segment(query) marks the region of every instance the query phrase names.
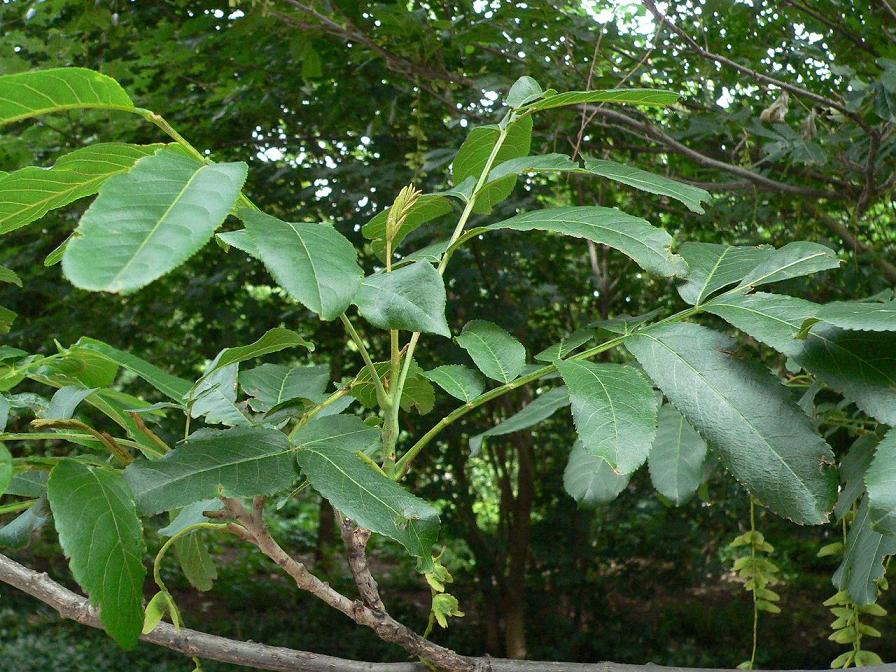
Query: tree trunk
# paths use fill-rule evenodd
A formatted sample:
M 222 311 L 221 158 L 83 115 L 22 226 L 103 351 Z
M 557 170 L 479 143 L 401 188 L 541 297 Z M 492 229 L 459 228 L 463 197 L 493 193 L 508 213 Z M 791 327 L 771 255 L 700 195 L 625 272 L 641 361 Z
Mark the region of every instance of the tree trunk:
M 531 434 L 526 431 L 513 435 L 518 462 L 517 479 L 517 494 L 513 501 L 511 523 L 508 533 L 508 566 L 507 589 L 504 599 L 504 611 L 506 655 L 510 658 L 518 659 L 527 658 L 526 629 L 526 581 L 529 553 L 531 515 L 534 498 L 534 453 Z

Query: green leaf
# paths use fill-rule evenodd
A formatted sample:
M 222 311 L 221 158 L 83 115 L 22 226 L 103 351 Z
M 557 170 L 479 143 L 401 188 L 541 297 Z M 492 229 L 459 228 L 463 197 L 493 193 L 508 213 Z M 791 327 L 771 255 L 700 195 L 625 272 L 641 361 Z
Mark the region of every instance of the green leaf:
M 691 324 L 680 323 L 660 326 L 637 332 L 625 344 L 666 396 L 705 439 L 727 469 L 753 494 L 776 513 L 801 524 L 817 524 L 826 521 L 836 498 L 837 472 L 826 467 L 834 463 L 833 453 L 825 441 L 815 433 L 809 421 L 792 400 L 789 392 L 770 374 L 755 364 L 739 361 L 726 353 L 735 346 L 731 340 L 706 328 Z
M 883 535 L 872 528 L 868 500 L 867 496 L 862 501 L 855 518 L 850 526 L 843 559 L 840 566 L 833 576 L 833 582 L 837 589 L 848 591 L 850 597 L 857 605 L 866 605 L 877 601 L 879 589 L 878 584 L 885 575 L 885 561 L 887 557 L 896 553 L 896 535 L 887 534 Z
M 309 447 L 323 452 L 342 451 L 368 453 L 379 444 L 381 433 L 379 428 L 365 423 L 361 418 L 351 415 L 334 415 L 317 418 L 300 428 L 293 437 L 293 445 L 301 449 Z
M 418 364 L 414 361 L 409 368 L 408 373 L 399 406 L 408 413 L 415 407 L 420 414 L 424 415 L 433 410 L 435 399 L 435 392 L 430 382 L 424 377 Z M 359 373 L 351 384 L 351 395 L 368 408 L 377 408 L 377 402 L 374 384 L 369 369 L 365 366 Z M 390 362 L 379 362 L 374 364 L 378 377 L 387 386 L 390 372 Z
M 201 499 L 206 499 L 221 495 L 238 497 L 275 494 L 290 487 L 296 479 L 291 447 L 285 434 L 274 429 L 261 427 L 235 427 L 224 430 L 205 429 L 197 431 L 175 449 L 158 460 L 136 460 L 124 470 L 124 477 L 131 487 L 139 510 L 146 516 L 182 507 Z
M 175 556 L 185 576 L 190 584 L 199 591 L 205 592 L 212 589 L 214 581 L 218 578 L 215 565 L 210 555 L 206 543 L 201 532 L 197 530 L 175 540 L 173 548 Z
M 146 549 L 133 498 L 120 472 L 65 459 L 52 470 L 48 483 L 48 496 L 60 542 L 77 583 L 89 594 L 92 603 L 99 607 L 100 619 L 108 633 L 124 648 L 134 648 L 140 635 L 143 622 L 143 583 L 146 572 L 142 562 Z
M 162 592 L 157 592 L 146 605 L 141 633 L 145 635 L 151 633 L 159 624 L 163 618 L 170 610 L 170 603 L 168 593 Z
M 683 283 L 678 286 L 678 291 L 682 299 L 692 305 L 702 304 L 710 296 L 719 290 L 739 282 L 759 264 L 766 260 L 775 250 L 770 247 L 741 247 L 709 243 L 687 242 L 681 245 L 679 253 L 686 260 L 689 269 Z
M 581 504 L 591 506 L 612 502 L 626 488 L 631 478 L 631 474 L 620 474 L 614 471 L 607 461 L 588 452 L 580 442 L 576 442 L 571 452 L 563 477 L 564 488 L 566 492 Z
M 507 106 L 514 109 L 518 108 L 527 103 L 537 100 L 543 96 L 544 92 L 536 80 L 528 76 L 522 76 L 513 84 L 508 93 L 505 101 Z
M 80 386 L 67 386 L 61 388 L 56 391 L 51 399 L 50 404 L 43 414 L 43 418 L 50 419 L 67 419 L 71 418 L 78 405 L 96 391 L 92 388 L 84 388 Z
M 616 364 L 598 364 L 577 360 L 569 360 L 556 365 L 568 388 L 573 417 L 580 442 L 586 451 L 607 461 L 614 470 L 622 474 L 631 474 L 646 461 L 656 432 L 657 412 L 657 397 L 651 384 L 633 367 Z
M 0 334 L 8 333 L 17 316 L 16 313 L 0 305 Z
M 478 372 L 462 365 L 443 365 L 429 371 L 420 372 L 422 376 L 435 383 L 452 396 L 465 402 L 469 402 L 483 393 L 485 386 L 485 380 Z
M 871 651 L 866 650 L 863 650 L 855 652 L 855 661 L 857 667 L 863 667 L 878 666 L 883 664 L 882 658 L 877 654 Z
M 551 416 L 558 410 L 570 405 L 569 394 L 566 387 L 557 387 L 541 394 L 515 414 L 507 418 L 495 426 L 471 438 L 469 442 L 472 456 L 479 454 L 483 440 L 488 437 L 510 434 L 526 429 L 541 422 Z
M 17 474 L 13 477 L 6 490 L 6 494 L 31 498 L 38 498 L 46 494 L 48 476 L 48 472 L 40 471 L 25 471 Z
M 144 434 L 131 415 L 131 412 L 145 411 L 151 406 L 146 402 L 129 394 L 110 389 L 97 389 L 94 393 L 85 398 L 85 402 L 106 415 L 126 431 L 130 438 L 137 442 L 144 454 L 156 455 L 159 448 L 153 440 Z
M 0 266 L 0 282 L 12 284 L 22 288 L 22 280 L 14 271 L 4 266 Z
M 874 458 L 865 475 L 865 480 L 870 506 L 870 513 L 871 523 L 875 530 L 896 537 L 896 430 L 891 429 L 878 445 Z
M 838 499 L 834 509 L 835 519 L 840 520 L 851 511 L 852 507 L 865 493 L 865 479 L 868 468 L 873 460 L 878 440 L 874 434 L 866 434 L 855 440 L 840 465 L 840 475 L 841 487 Z
M 293 347 L 301 346 L 310 351 L 314 351 L 314 345 L 305 339 L 298 333 L 292 330 L 281 327 L 276 327 L 269 330 L 253 343 L 247 345 L 227 348 L 221 351 L 203 373 L 203 378 L 211 375 L 217 371 L 228 366 Z
M 815 316 L 816 320 L 848 330 L 887 331 L 896 331 L 896 300 L 887 302 L 833 302 L 821 305 Z
M 221 510 L 224 506 L 223 502 L 218 498 L 200 500 L 192 503 L 179 510 L 168 525 L 159 529 L 159 534 L 166 537 L 172 537 L 188 527 L 201 523 L 211 522 L 210 519 L 204 515 L 204 512 Z
M 239 213 L 259 253 L 259 257 L 275 280 L 293 298 L 325 320 L 335 319 L 350 305 L 360 285 L 363 273 L 357 262 L 357 254 L 351 243 L 330 225 L 314 223 L 289 223 L 255 210 L 243 209 Z
M 839 268 L 840 262 L 834 250 L 818 243 L 800 241 L 787 244 L 780 248 L 776 249 L 741 280 L 738 287 L 752 287 L 816 273 L 825 270 Z
M 137 356 L 114 347 L 102 341 L 85 336 L 80 339 L 71 347 L 75 350 L 89 351 L 98 355 L 109 361 L 121 366 L 145 381 L 157 390 L 178 403 L 182 403 L 192 384 L 188 381 L 168 373 Z
M 34 533 L 45 525 L 50 520 L 50 514 L 45 496 L 40 496 L 32 506 L 0 529 L 0 547 L 16 549 L 24 548 L 30 541 Z
M 340 416 L 314 420 L 300 430 L 294 438 L 299 449 L 297 460 L 302 472 L 317 491 L 342 513 L 352 519 L 360 526 L 388 537 L 400 543 L 413 556 L 421 558 L 425 572 L 432 567 L 431 549 L 438 537 L 439 517 L 435 509 L 426 502 L 410 494 L 391 479 L 375 470 L 357 455 L 354 445 L 345 443 L 337 436 L 327 437 L 327 428 L 320 430 L 322 423 Z M 307 440 L 306 435 L 315 431 L 314 440 Z
M 67 205 L 79 199 L 95 194 L 109 177 L 130 170 L 137 160 L 153 154 L 163 148 L 164 144 L 140 145 L 117 143 L 102 143 L 76 150 L 59 158 L 53 166 L 47 169 L 31 166 L 13 172 L 0 179 L 0 235 L 10 232 L 41 218 L 50 211 Z
M 648 464 L 651 481 L 658 492 L 678 506 L 687 502 L 696 492 L 703 480 L 707 446 L 703 439 L 674 407 L 666 403 L 659 409 L 657 431 L 648 459 Z
M 896 334 L 848 331 L 829 325 L 819 325 L 807 333 L 804 341 L 797 340 L 803 325 L 817 314 L 819 306 L 804 300 L 781 295 L 756 293 L 746 296 L 731 294 L 719 297 L 705 305 L 705 309 L 720 316 L 739 329 L 791 358 L 821 381 L 842 394 L 871 416 L 888 424 L 896 423 Z
M 204 417 L 206 422 L 210 424 L 222 424 L 230 426 L 237 426 L 250 424 L 246 415 L 236 402 L 237 394 L 238 362 L 222 368 L 217 368 L 209 374 L 204 375 L 191 390 L 188 396 L 188 402 L 191 417 L 196 418 Z M 213 361 L 209 368 L 215 366 Z
M 251 398 L 249 404 L 257 412 L 266 412 L 278 405 L 296 399 L 307 399 L 314 403 L 323 401 L 330 374 L 328 365 L 290 367 L 267 363 L 239 374 L 239 385 Z
M 820 380 L 852 401 L 864 412 L 881 422 L 891 425 L 896 424 L 896 334 L 889 332 L 870 332 L 848 331 L 831 326 L 821 325 L 812 329 L 803 342 L 803 348 L 792 358 Z
M 535 156 L 523 156 L 505 161 L 495 166 L 491 171 L 487 179 L 487 184 L 497 181 L 511 175 L 515 176 L 531 172 L 585 172 L 579 164 L 566 155 L 557 153 Z
M 506 384 L 519 376 L 525 365 L 525 348 L 521 343 L 505 330 L 494 323 L 482 320 L 473 320 L 465 325 L 460 335 L 455 338 L 459 346 L 466 350 L 478 368 L 488 377 Z
M 0 442 L 0 496 L 2 496 L 6 491 L 13 477 L 13 467 L 12 456 L 4 444 Z
M 65 275 L 77 287 L 90 290 L 127 293 L 139 289 L 184 263 L 207 242 L 224 220 L 238 197 L 246 177 L 247 167 L 244 163 L 204 165 L 174 149 L 166 149 L 138 160 L 130 171 L 109 177 L 101 187 L 99 195 L 82 217 L 74 236 L 66 247 L 62 262 Z
M 630 257 L 646 270 L 662 276 L 683 276 L 687 269 L 684 260 L 671 252 L 672 238 L 667 232 L 651 225 L 646 221 L 615 209 L 598 206 L 573 206 L 541 210 L 525 213 L 485 227 L 486 230 L 509 229 L 519 231 L 542 230 L 583 238 L 617 249 Z
M 206 512 L 223 510 L 224 504 L 219 498 L 212 498 L 196 501 L 175 512 L 174 510 L 170 514 L 170 523 L 157 531 L 161 536 L 168 537 L 172 537 L 189 527 L 197 524 L 210 522 L 211 519 L 203 514 Z
M 425 194 L 420 196 L 408 211 L 405 220 L 393 239 L 392 246 L 394 252 L 406 236 L 424 224 L 450 213 L 453 209 L 451 202 L 442 195 Z M 365 238 L 372 241 L 372 247 L 374 252 L 380 260 L 385 260 L 385 243 L 386 229 L 389 207 L 378 213 L 362 227 L 362 233 Z
M 589 172 L 627 185 L 649 193 L 670 197 L 682 203 L 692 212 L 703 214 L 702 202 L 711 200 L 710 194 L 703 189 L 679 182 L 672 179 L 631 166 L 622 164 L 612 161 L 599 159 L 585 159 L 585 170 Z
M 474 128 L 463 143 L 452 164 L 452 180 L 455 185 L 459 185 L 468 179 L 478 180 L 486 165 L 494 147 L 500 137 L 500 129 L 495 124 Z M 493 165 L 498 165 L 504 161 L 528 155 L 531 146 L 532 120 L 530 115 L 512 122 L 508 127 L 506 138 L 496 154 Z M 484 187 L 478 192 L 473 212 L 478 213 L 488 213 L 495 204 L 507 198 L 512 192 L 516 182 L 516 176 L 510 175 Z
M 43 265 L 48 268 L 60 263 L 61 262 L 68 244 L 73 234 L 71 234 L 45 257 Z
M 131 111 L 135 109 L 130 98 L 115 80 L 98 72 L 82 68 L 54 68 L 0 76 L 0 126 L 21 120 L 53 112 L 82 109 L 105 109 Z
M 578 105 L 588 103 L 613 103 L 652 106 L 665 106 L 674 104 L 679 99 L 679 94 L 671 91 L 663 90 L 636 88 L 629 88 L 625 89 L 614 89 L 587 91 L 574 91 L 559 93 L 536 101 L 524 107 L 521 112 L 544 110 L 563 106 Z
M 372 325 L 383 330 L 398 329 L 414 332 L 433 333 L 450 338 L 450 331 L 445 317 L 446 293 L 442 276 L 429 262 L 420 261 L 393 271 L 375 273 L 363 279 L 359 290 L 354 298 L 360 314 Z
M 534 359 L 538 361 L 547 362 L 553 362 L 564 359 L 582 345 L 594 339 L 596 334 L 594 329 L 579 329 L 564 337 L 557 343 L 552 345 L 535 355 Z
M 117 363 L 95 352 L 74 348 L 70 348 L 60 354 L 62 358 L 42 361 L 37 369 L 35 375 L 52 377 L 63 382 L 59 386 L 66 384 L 79 383 L 86 387 L 93 387 L 98 388 L 111 387 L 115 381 L 119 370 Z
M 241 229 L 237 230 L 217 233 L 216 238 L 228 246 L 236 248 L 254 258 L 261 260 L 261 254 L 250 235 L 247 229 Z
M 803 322 L 816 313 L 819 305 L 795 297 L 759 292 L 747 295 L 736 293 L 722 295 L 704 304 L 704 311 L 717 315 L 757 340 L 790 357 L 797 356 L 804 348 L 804 343 L 795 338 Z

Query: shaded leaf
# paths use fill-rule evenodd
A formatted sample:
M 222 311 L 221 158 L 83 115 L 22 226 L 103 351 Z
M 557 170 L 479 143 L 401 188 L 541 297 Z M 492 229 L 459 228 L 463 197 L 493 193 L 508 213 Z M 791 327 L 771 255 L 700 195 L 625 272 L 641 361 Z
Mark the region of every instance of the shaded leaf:
M 836 498 L 837 474 L 827 467 L 834 462 L 832 450 L 814 431 L 809 420 L 792 400 L 789 392 L 770 374 L 756 365 L 738 360 L 727 354 L 734 342 L 720 334 L 693 324 L 679 323 L 650 328 L 636 333 L 625 344 L 666 396 L 707 441 L 722 463 L 748 490 L 776 513 L 802 524 L 816 524 L 826 521 Z
M 237 497 L 275 494 L 290 487 L 296 479 L 291 447 L 285 434 L 273 429 L 261 427 L 235 427 L 223 430 L 202 429 L 196 432 L 159 460 L 136 460 L 125 469 L 124 476 L 131 487 L 140 512 L 149 515 L 182 507 L 201 499 L 206 499 L 220 495 Z
M 124 648 L 134 648 L 140 635 L 143 622 L 143 583 L 146 572 L 142 562 L 146 549 L 133 498 L 120 472 L 104 468 L 86 465 L 72 460 L 63 460 L 53 469 L 48 484 L 48 497 L 59 539 L 75 579 L 88 594 L 92 603 L 98 607 L 100 619 L 108 633 Z
M 690 211 L 701 214 L 705 213 L 701 203 L 711 200 L 710 194 L 703 189 L 676 181 L 672 179 L 631 166 L 603 159 L 586 159 L 584 164 L 586 171 L 627 185 L 649 193 L 670 197 L 684 204 Z
M 657 397 L 651 384 L 633 367 L 616 364 L 599 364 L 578 360 L 570 360 L 558 363 L 557 368 L 568 388 L 577 434 L 584 449 L 589 453 L 605 459 L 614 470 L 622 474 L 632 473 L 646 461 L 656 432 L 657 412 Z
M 418 364 L 414 361 L 409 368 L 399 406 L 408 413 L 414 408 L 422 415 L 428 414 L 433 409 L 435 401 L 435 392 L 430 382 L 424 377 Z M 377 402 L 375 388 L 369 369 L 365 366 L 359 373 L 351 384 L 351 395 L 368 408 L 376 408 Z M 374 364 L 378 377 L 387 386 L 390 373 L 390 362 L 380 362 Z
M 878 445 L 873 459 L 865 475 L 865 484 L 867 489 L 870 508 L 870 517 L 873 528 L 896 539 L 896 430 L 891 429 Z
M 445 317 L 446 293 L 442 276 L 429 262 L 421 261 L 392 271 L 375 273 L 363 279 L 354 300 L 362 316 L 372 325 L 384 330 L 399 329 L 414 332 L 433 333 L 450 338 L 450 331 Z
M 872 528 L 867 496 L 862 501 L 855 518 L 850 527 L 843 559 L 833 578 L 833 583 L 838 590 L 846 590 L 853 601 L 861 606 L 876 602 L 879 590 L 878 584 L 885 574 L 885 558 L 896 553 L 896 535 L 883 535 Z
M 614 471 L 607 461 L 600 457 L 590 454 L 580 442 L 576 442 L 571 452 L 563 477 L 564 488 L 569 495 L 582 504 L 590 506 L 612 502 L 627 486 L 632 474 L 620 474 Z
M 738 287 L 752 287 L 815 273 L 825 270 L 839 268 L 840 262 L 834 250 L 821 244 L 803 241 L 789 243 L 776 249 L 741 280 Z
M 203 377 L 209 376 L 220 369 L 245 361 L 283 350 L 288 348 L 300 346 L 312 351 L 315 349 L 313 345 L 296 332 L 282 327 L 276 327 L 269 330 L 256 341 L 248 345 L 226 348 L 219 353 L 215 359 L 203 373 Z
M 595 329 L 579 329 L 564 337 L 557 343 L 543 350 L 534 356 L 534 360 L 545 362 L 552 362 L 563 359 L 581 346 L 595 338 Z
M 478 368 L 488 377 L 506 384 L 519 376 L 525 365 L 525 347 L 508 332 L 494 323 L 482 320 L 473 320 L 465 325 L 460 335 L 455 338 L 457 342 L 470 356 Z
M 42 416 L 48 419 L 67 419 L 71 418 L 78 405 L 96 390 L 92 388 L 84 388 L 80 386 L 68 386 L 60 388 L 56 391 L 50 401 L 50 404 Z
M 851 510 L 853 506 L 865 493 L 865 478 L 867 470 L 873 459 L 878 440 L 876 436 L 869 434 L 860 437 L 854 441 L 847 454 L 841 461 L 840 472 L 841 489 L 834 510 L 834 514 L 837 520 L 841 520 Z
M 72 348 L 78 350 L 85 350 L 93 352 L 122 367 L 135 374 L 174 401 L 181 403 L 189 391 L 192 385 L 189 381 L 166 372 L 152 364 L 128 352 L 123 351 L 104 342 L 86 336 L 79 339 Z
M 218 577 L 215 565 L 210 555 L 202 534 L 197 530 L 175 540 L 173 548 L 175 556 L 188 582 L 196 589 L 203 592 L 211 590 L 214 582 Z
M 741 247 L 709 243 L 687 242 L 680 247 L 679 254 L 687 261 L 688 271 L 683 283 L 678 286 L 678 291 L 682 299 L 691 305 L 701 304 L 710 296 L 721 289 L 739 282 L 745 277 L 759 264 L 766 260 L 774 252 L 772 247 Z
M 130 170 L 137 160 L 153 154 L 165 146 L 161 144 L 149 145 L 137 145 L 121 143 L 102 143 L 79 149 L 63 156 L 50 168 L 26 167 L 0 178 L 0 234 L 8 233 L 41 218 L 50 211 L 62 207 L 82 198 L 95 194 L 109 177 Z
M 340 440 L 327 441 L 325 430 L 317 434 L 314 441 L 305 441 L 301 434 L 306 431 L 316 431 L 314 426 L 334 418 L 316 419 L 302 428 L 295 438 L 298 449 L 297 460 L 302 471 L 316 490 L 341 512 L 359 525 L 397 541 L 412 555 L 421 558 L 425 572 L 432 567 L 431 549 L 438 537 L 439 517 L 435 509 L 423 500 L 413 496 L 396 483 L 360 459 L 351 445 L 344 447 Z
M 705 441 L 673 406 L 666 404 L 659 409 L 656 435 L 648 459 L 648 464 L 651 481 L 658 492 L 678 506 L 687 502 L 696 492 L 703 480 L 704 466 L 707 450 Z
M 527 76 L 522 76 L 512 85 L 507 95 L 505 102 L 507 106 L 514 109 L 538 99 L 544 95 L 544 91 L 534 78 Z
M 112 176 L 101 186 L 99 195 L 82 217 L 74 236 L 66 247 L 62 262 L 65 275 L 77 287 L 94 291 L 123 292 L 135 291 L 172 270 L 187 260 L 207 242 L 224 220 L 239 195 L 247 173 L 245 163 L 203 164 L 173 149 L 165 149 L 138 160 L 130 171 Z
M 325 365 L 292 367 L 267 363 L 239 374 L 239 383 L 244 392 L 253 397 L 249 403 L 256 412 L 266 412 L 283 403 L 296 399 L 307 399 L 316 404 L 323 400 L 329 380 L 329 367 Z
M 50 519 L 49 507 L 45 496 L 40 496 L 33 505 L 4 526 L 0 528 L 0 547 L 16 549 L 24 548 L 28 544 L 35 532 L 43 527 Z
M 485 388 L 485 380 L 478 372 L 462 365 L 443 365 L 429 371 L 420 372 L 422 376 L 435 383 L 452 396 L 464 402 L 468 402 L 482 394 Z
M 552 416 L 556 411 L 569 405 L 569 394 L 566 387 L 557 387 L 542 393 L 519 411 L 488 430 L 470 438 L 469 444 L 472 456 L 477 455 L 481 449 L 483 440 L 488 437 L 510 434 L 533 426 Z
M 364 273 L 357 264 L 357 254 L 351 243 L 330 225 L 314 223 L 296 223 L 286 222 L 256 210 L 242 209 L 239 213 L 259 253 L 259 257 L 275 280 L 291 296 L 325 320 L 335 319 L 351 304 Z
M 506 229 L 519 231 L 542 230 L 583 238 L 614 248 L 630 257 L 644 269 L 662 276 L 682 276 L 688 271 L 684 260 L 671 252 L 672 238 L 667 232 L 651 225 L 646 221 L 613 208 L 597 206 L 573 206 L 539 210 L 522 214 L 485 227 L 486 231 Z
M 459 185 L 468 179 L 478 180 L 486 165 L 494 147 L 500 137 L 500 129 L 495 125 L 488 125 L 474 128 L 463 143 L 454 159 L 452 166 L 452 180 L 455 185 Z M 492 165 L 499 165 L 505 161 L 528 155 L 531 144 L 532 118 L 528 116 L 515 121 L 508 126 L 506 138 L 496 154 Z M 483 187 L 478 193 L 473 212 L 488 213 L 495 204 L 507 198 L 512 192 L 516 182 L 516 175 L 510 175 Z

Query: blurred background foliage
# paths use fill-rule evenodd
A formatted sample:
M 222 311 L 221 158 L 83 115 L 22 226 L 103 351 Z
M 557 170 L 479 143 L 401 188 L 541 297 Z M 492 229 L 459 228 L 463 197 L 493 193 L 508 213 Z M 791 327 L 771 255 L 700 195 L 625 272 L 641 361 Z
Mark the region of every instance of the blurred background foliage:
M 362 248 L 360 228 L 410 181 L 429 193 L 449 186 L 451 157 L 472 127 L 497 120 L 504 90 L 524 73 L 557 90 L 626 86 L 663 87 L 684 93 L 683 103 L 665 111 L 570 108 L 537 117 L 532 151 L 606 157 L 699 184 L 715 195 L 704 216 L 607 181 L 549 176 L 522 179 L 513 196 L 488 217 L 511 214 L 534 203 L 614 205 L 668 229 L 678 240 L 779 245 L 798 238 L 828 243 L 846 260 L 842 271 L 793 282 L 789 289 L 815 301 L 870 296 L 893 286 L 896 89 L 896 13 L 884 0 L 697 0 L 661 4 L 676 26 L 695 38 L 696 49 L 638 2 L 603 0 L 407 0 L 402 2 L 257 0 L 5 0 L 0 3 L 0 74 L 72 64 L 96 69 L 119 79 L 139 105 L 161 112 L 196 146 L 220 159 L 250 162 L 248 192 L 262 208 L 287 220 L 330 221 Z M 464 653 L 732 668 L 748 654 L 753 604 L 731 573 L 726 543 L 749 522 L 749 498 L 724 472 L 710 474 L 698 497 L 678 509 L 659 499 L 642 471 L 612 505 L 580 509 L 562 490 L 562 470 L 575 437 L 567 410 L 529 432 L 493 438 L 479 456 L 470 457 L 467 440 L 519 409 L 533 394 L 522 389 L 446 431 L 412 475 L 419 492 L 442 510 L 444 553 L 466 616 L 433 636 Z M 323 323 L 275 289 L 261 266 L 240 252 L 208 245 L 191 264 L 131 296 L 87 294 L 70 286 L 44 258 L 71 233 L 83 207 L 75 206 L 3 238 L 0 262 L 23 276 L 25 289 L 0 289 L 0 302 L 20 314 L 5 343 L 44 354 L 88 334 L 194 379 L 205 362 L 226 346 L 252 341 L 273 326 L 296 327 L 319 346 L 307 361 L 328 362 L 334 380 L 354 374 L 361 364 L 335 323 Z M 670 281 L 645 277 L 626 258 L 575 239 L 494 234 L 458 252 L 447 274 L 451 330 L 478 316 L 499 322 L 526 344 L 530 356 L 592 320 L 674 307 L 680 301 Z M 192 592 L 173 564 L 169 569 L 188 625 L 215 633 L 367 660 L 400 660 L 402 654 L 290 586 L 270 565 L 237 544 L 216 545 L 219 579 L 211 593 Z M 782 613 L 763 620 L 759 666 L 823 668 L 839 649 L 826 638 L 833 559 L 815 559 L 818 548 L 840 534 L 836 528 L 800 528 L 762 513 L 759 521 L 784 572 Z M 58 621 L 47 609 L 4 586 L 0 600 L 0 670 L 185 670 L 183 659 L 147 645 L 123 654 L 100 634 Z M 53 163 L 54 157 L 93 141 L 161 141 L 157 131 L 129 117 L 80 112 L 21 125 L 0 136 L 0 170 Z M 315 561 L 328 580 L 350 587 L 330 514 L 307 490 L 285 504 L 271 523 L 286 547 Z M 423 629 L 430 597 L 400 553 L 382 540 L 374 546 L 375 567 L 390 611 Z M 14 555 L 61 578 L 68 574 L 51 532 Z M 418 355 L 424 367 L 459 359 L 451 341 L 430 339 Z M 713 55 L 797 86 L 811 94 L 783 96 L 780 88 L 738 71 Z M 887 660 L 896 659 L 896 617 L 879 621 L 885 640 L 875 649 Z M 407 432 L 419 434 L 453 404 L 441 395 L 430 416 L 411 416 Z M 442 218 L 420 228 L 407 242 L 421 247 L 451 224 Z M 831 110 L 810 95 L 840 99 L 849 114 Z M 754 343 L 744 342 L 780 371 L 785 364 Z M 841 453 L 851 439 L 842 429 L 828 438 Z M 363 260 L 369 271 L 376 261 L 368 245 Z M 180 429 L 162 424 L 160 432 L 173 439 Z M 128 390 L 153 394 L 125 378 Z M 880 601 L 893 612 L 892 593 Z

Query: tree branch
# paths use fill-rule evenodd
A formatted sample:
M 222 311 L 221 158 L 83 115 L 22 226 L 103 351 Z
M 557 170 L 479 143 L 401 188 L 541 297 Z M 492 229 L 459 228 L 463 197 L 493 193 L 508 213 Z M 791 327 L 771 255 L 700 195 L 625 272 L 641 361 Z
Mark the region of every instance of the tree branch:
M 593 106 L 592 110 L 598 115 L 610 119 L 641 132 L 646 138 L 664 145 L 669 149 L 689 158 L 704 166 L 721 170 L 745 178 L 759 187 L 767 190 L 833 200 L 842 200 L 846 194 L 781 182 L 743 167 L 710 157 L 681 143 L 657 127 L 613 109 Z
M 280 647 L 229 639 L 185 628 L 177 630 L 172 625 L 162 622 L 150 634 L 142 636 L 142 640 L 191 656 L 275 672 L 430 672 L 423 663 L 376 663 L 356 661 Z M 85 598 L 56 583 L 45 573 L 37 573 L 0 553 L 0 581 L 24 592 L 53 608 L 64 618 L 98 629 L 102 629 L 97 612 Z M 643 666 L 611 663 L 574 663 L 477 658 L 484 671 L 496 672 L 735 672 L 727 670 L 694 669 L 648 665 Z M 868 672 L 896 672 L 896 663 L 864 668 Z
M 462 656 L 451 650 L 428 641 L 406 626 L 398 622 L 383 610 L 370 607 L 360 600 L 352 600 L 337 591 L 309 571 L 304 564 L 291 557 L 271 536 L 263 520 L 262 507 L 258 505 L 262 498 L 256 498 L 252 513 L 237 500 L 223 497 L 226 511 L 246 529 L 253 543 L 291 577 L 299 588 L 312 594 L 328 605 L 346 615 L 358 624 L 371 628 L 383 640 L 400 646 L 413 656 L 430 661 L 437 667 L 451 672 L 485 672 L 486 668 L 482 660 Z
M 658 21 L 664 22 L 669 28 L 685 42 L 690 49 L 702 57 L 716 62 L 748 76 L 756 81 L 776 86 L 795 95 L 803 97 L 825 107 L 837 110 L 854 121 L 868 133 L 874 135 L 874 129 L 864 120 L 860 114 L 838 101 L 808 90 L 804 88 L 775 78 L 742 65 L 730 59 L 710 51 L 702 46 L 658 9 L 654 0 L 642 0 L 642 2 Z
M 442 68 L 436 68 L 412 61 L 383 47 L 347 20 L 344 25 L 304 3 L 297 0 L 285 0 L 283 1 L 305 15 L 316 20 L 318 24 L 302 24 L 303 27 L 315 27 L 322 31 L 346 41 L 351 41 L 362 44 L 378 55 L 385 59 L 390 68 L 398 72 L 408 75 L 415 75 L 421 77 L 425 80 L 439 80 L 469 86 L 473 84 L 472 80 L 462 75 L 450 72 Z M 292 23 L 291 17 L 278 12 L 277 17 Z
M 353 521 L 334 510 L 339 524 L 343 541 L 346 549 L 347 559 L 354 581 L 365 604 L 372 609 L 385 613 L 386 609 L 379 593 L 378 585 L 369 568 L 366 553 L 367 544 L 371 534 L 368 530 L 356 526 Z

